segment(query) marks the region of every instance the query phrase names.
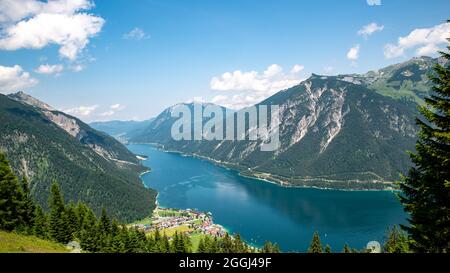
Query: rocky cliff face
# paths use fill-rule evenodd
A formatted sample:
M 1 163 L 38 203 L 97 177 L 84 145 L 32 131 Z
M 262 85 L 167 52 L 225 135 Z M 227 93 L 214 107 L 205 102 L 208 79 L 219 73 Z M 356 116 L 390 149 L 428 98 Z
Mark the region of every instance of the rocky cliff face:
M 56 110 L 47 104 L 42 102 L 23 92 L 13 93 L 7 96 L 21 103 L 34 107 L 38 111 L 42 112 L 45 117 L 51 122 L 55 124 L 81 143 L 89 147 L 99 155 L 116 163 L 121 167 L 124 163 L 133 164 L 138 164 L 139 162 L 133 154 L 116 140 L 101 132 L 96 131 L 80 120 L 63 112 Z
M 406 62 L 363 74 L 328 76 L 312 75 L 309 79 L 294 87 L 280 92 L 257 105 L 278 105 L 280 113 L 280 148 L 273 152 L 264 152 L 260 151 L 261 141 L 175 141 L 170 138 L 170 129 L 161 131 L 160 128 L 170 128 L 173 120 L 165 118 L 161 115 L 154 120 L 153 127 L 149 126 L 147 131 L 134 141 L 161 143 L 167 149 L 180 151 L 185 153 L 208 158 L 223 165 L 239 169 L 243 174 L 267 179 L 289 185 L 360 189 L 378 189 L 392 186 L 392 182 L 398 180 L 400 173 L 407 171 L 411 163 L 405 151 L 414 149 L 417 131 L 415 119 L 418 114 L 417 107 L 430 92 L 430 83 L 427 78 L 433 67 L 439 60 L 421 56 Z

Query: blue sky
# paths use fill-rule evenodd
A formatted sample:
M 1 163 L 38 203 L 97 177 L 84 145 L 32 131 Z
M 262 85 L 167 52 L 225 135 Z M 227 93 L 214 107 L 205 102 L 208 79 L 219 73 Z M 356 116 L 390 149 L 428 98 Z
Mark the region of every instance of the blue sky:
M 174 104 L 191 100 L 210 101 L 237 108 L 253 103 L 282 89 L 294 85 L 311 74 L 361 73 L 406 60 L 417 55 L 434 55 L 437 48 L 443 48 L 442 34 L 450 29 L 444 22 L 448 17 L 450 1 L 364 0 L 329 1 L 267 0 L 77 0 L 69 5 L 67 0 L 53 0 L 51 4 L 41 2 L 27 14 L 22 14 L 10 3 L 32 4 L 38 0 L 0 0 L 0 93 L 8 93 L 21 89 L 59 109 L 67 111 L 87 121 L 121 119 L 144 119 L 156 115 L 165 108 Z M 21 23 L 34 23 L 39 27 L 19 28 Z M 399 37 L 404 37 L 403 42 L 398 44 Z

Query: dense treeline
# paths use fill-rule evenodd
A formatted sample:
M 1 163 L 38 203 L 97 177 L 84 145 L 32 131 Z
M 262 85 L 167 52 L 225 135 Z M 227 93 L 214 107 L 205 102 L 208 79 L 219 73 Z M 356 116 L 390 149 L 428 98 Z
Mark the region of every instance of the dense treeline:
M 14 175 L 4 154 L 0 153 L 0 230 L 15 231 L 36 235 L 41 238 L 48 239 L 61 243 L 66 243 L 72 240 L 79 241 L 82 249 L 91 252 L 131 252 L 186 253 L 194 251 L 204 253 L 244 253 L 253 252 L 274 253 L 279 252 L 279 247 L 267 241 L 262 249 L 253 248 L 244 243 L 238 234 L 232 237 L 227 234 L 222 238 L 204 236 L 200 241 L 197 249 L 193 249 L 190 238 L 186 234 L 176 233 L 171 239 L 157 230 L 150 236 L 136 229 L 130 229 L 109 217 L 104 208 L 98 219 L 90 207 L 83 203 L 65 204 L 57 183 L 52 184 L 49 201 L 49 213 L 45 211 L 31 199 L 27 178 L 20 180 Z M 426 121 L 417 120 L 421 129 L 416 147 L 418 153 L 410 155 L 415 166 L 400 184 L 401 189 L 400 200 L 410 215 L 410 225 L 388 230 L 386 240 L 380 251 L 387 253 L 425 252 L 448 253 L 450 246 L 450 174 L 450 71 L 448 65 L 446 67 L 436 64 L 435 75 L 430 76 L 434 86 L 434 94 L 425 100 L 427 105 L 420 108 Z M 307 253 L 332 253 L 330 245 L 323 246 L 318 233 L 315 232 Z M 344 244 L 343 253 L 370 252 L 366 249 L 362 250 L 353 249 Z M 450 54 L 441 52 L 443 58 L 450 60 Z
M 73 240 L 79 241 L 83 251 L 113 253 L 188 253 L 192 252 L 207 253 L 251 253 L 255 252 L 268 253 L 276 253 L 280 252 L 278 245 L 267 241 L 261 249 L 251 247 L 242 241 L 239 235 L 219 237 L 205 236 L 201 238 L 195 250 L 189 236 L 183 233 L 176 233 L 170 238 L 158 230 L 148 235 L 137 229 L 127 227 L 108 215 L 103 208 L 101 215 L 97 218 L 92 209 L 82 202 L 66 204 L 60 191 L 57 183 L 53 183 L 48 202 L 49 211 L 45 212 L 40 205 L 34 203 L 31 198 L 27 179 L 20 180 L 14 175 L 4 154 L 0 154 L 0 230 L 15 231 L 34 235 L 40 238 L 46 239 L 65 244 Z M 408 252 L 408 240 L 404 232 L 394 228 L 389 234 L 383 249 L 386 252 Z M 315 232 L 308 253 L 332 253 L 330 245 L 323 247 L 317 232 Z M 366 250 L 351 249 L 346 245 L 342 251 L 346 253 L 363 252 Z
M 410 242 L 406 232 L 402 231 L 396 226 L 387 230 L 384 244 L 378 249 L 360 249 L 352 248 L 347 244 L 345 244 L 340 252 L 345 253 L 369 253 L 373 252 L 392 253 L 407 253 L 411 252 L 409 245 Z M 318 232 L 315 232 L 309 247 L 306 253 L 332 253 L 334 252 L 329 245 L 323 246 Z
M 26 178 L 20 180 L 14 175 L 4 154 L 0 153 L 0 229 L 34 235 L 40 238 L 50 240 L 64 244 L 74 240 L 80 243 L 81 250 L 89 252 L 122 253 L 188 253 L 192 252 L 207 253 L 280 253 L 279 245 L 267 241 L 261 249 L 254 248 L 243 242 L 239 235 L 231 236 L 227 234 L 223 238 L 208 236 L 203 236 L 195 250 L 189 236 L 183 233 L 176 233 L 170 238 L 158 230 L 149 235 L 135 228 L 129 228 L 108 215 L 104 209 L 98 218 L 91 208 L 82 202 L 66 204 L 57 183 L 53 183 L 48 202 L 49 211 L 45 212 L 42 207 L 34 202 L 30 195 L 28 182 Z M 388 253 L 400 253 L 409 252 L 409 239 L 405 232 L 395 227 L 388 232 L 382 251 Z M 323 247 L 318 233 L 315 232 L 307 253 L 332 253 L 330 245 Z M 367 252 L 366 248 L 362 250 L 352 249 L 346 244 L 341 252 L 348 253 Z
M 415 119 L 420 128 L 416 145 L 416 153 L 409 153 L 414 166 L 409 171 L 408 175 L 403 176 L 399 186 L 402 191 L 399 195 L 400 200 L 409 216 L 409 225 L 401 226 L 401 230 L 395 227 L 388 232 L 387 239 L 382 250 L 389 253 L 417 252 L 422 253 L 448 253 L 450 249 L 450 68 L 449 63 L 450 53 L 441 51 L 440 53 L 442 61 L 435 64 L 433 73 L 428 76 L 433 85 L 431 95 L 424 98 L 426 104 L 419 108 L 422 118 Z M 316 233 L 309 249 L 310 252 L 323 252 L 319 237 Z M 343 252 L 352 252 L 347 245 Z M 446 49 L 450 51 L 450 45 Z
M 419 252 L 446 253 L 450 252 L 450 68 L 448 62 L 445 66 L 437 64 L 434 69 L 434 74 L 430 75 L 430 79 L 434 86 L 432 95 L 425 98 L 425 105 L 419 108 L 423 118 L 416 121 L 420 127 L 419 138 L 416 145 L 416 153 L 410 154 L 412 160 L 415 165 L 403 179 L 400 184 L 402 192 L 400 199 L 410 217 L 410 225 L 402 228 L 407 231 L 411 239 L 411 246 L 413 250 Z M 443 60 L 450 60 L 450 54 L 446 52 L 440 52 Z M 450 45 L 446 48 L 450 51 Z
M 82 202 L 65 204 L 64 200 L 57 183 L 53 183 L 48 202 L 49 211 L 45 212 L 40 205 L 34 203 L 30 195 L 28 182 L 26 178 L 20 181 L 13 173 L 4 154 L 0 153 L 0 229 L 8 231 L 15 231 L 27 234 L 31 234 L 43 239 L 51 240 L 59 243 L 66 244 L 74 240 L 80 242 L 81 250 L 89 252 L 122 253 L 184 253 L 195 252 L 222 253 L 279 252 L 278 245 L 267 242 L 262 250 L 250 247 L 242 241 L 239 235 L 231 236 L 227 234 L 222 238 L 206 236 L 200 240 L 198 249 L 193 249 L 189 236 L 183 233 L 176 233 L 170 238 L 157 230 L 150 235 L 146 235 L 143 231 L 120 224 L 115 218 L 110 218 L 104 208 L 98 220 L 91 208 Z

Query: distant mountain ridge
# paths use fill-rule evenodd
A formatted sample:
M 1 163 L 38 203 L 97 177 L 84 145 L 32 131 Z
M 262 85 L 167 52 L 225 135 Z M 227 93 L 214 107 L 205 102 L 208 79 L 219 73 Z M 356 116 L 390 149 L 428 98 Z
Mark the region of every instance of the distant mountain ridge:
M 44 103 L 22 92 L 8 95 L 0 95 L 0 150 L 6 153 L 15 172 L 20 176 L 27 176 L 30 181 L 33 195 L 42 205 L 46 205 L 50 185 L 54 180 L 58 181 L 66 199 L 73 201 L 81 200 L 87 203 L 98 212 L 104 207 L 112 214 L 122 220 L 133 220 L 145 217 L 152 211 L 155 201 L 156 191 L 144 188 L 138 174 L 147 170 L 131 152 L 118 141 L 106 134 L 95 130 L 76 118 L 56 110 Z
M 411 164 L 406 151 L 415 149 L 417 129 L 415 119 L 418 114 L 417 107 L 430 92 L 430 83 L 426 75 L 432 72 L 433 65 L 442 60 L 428 57 L 421 57 L 364 74 L 356 74 L 332 76 L 313 75 L 302 83 L 289 89 L 281 91 L 257 105 L 278 104 L 281 110 L 281 124 L 280 131 L 281 149 L 272 153 L 259 151 L 261 141 L 176 141 L 171 138 L 169 131 L 175 119 L 168 117 L 170 107 L 164 111 L 146 128 L 129 141 L 159 143 L 166 149 L 206 158 L 214 162 L 239 170 L 241 174 L 270 180 L 289 186 L 310 186 L 328 188 L 353 189 L 383 189 L 393 187 L 392 182 L 398 180 L 399 174 L 406 171 Z
M 141 130 L 145 129 L 148 125 L 150 125 L 153 119 L 141 121 L 132 121 L 134 120 L 126 121 L 115 120 L 111 121 L 106 121 L 92 122 L 88 125 L 97 130 L 104 132 L 111 136 L 115 137 L 115 138 L 123 143 L 125 143 L 132 137 L 136 134 L 139 134 Z

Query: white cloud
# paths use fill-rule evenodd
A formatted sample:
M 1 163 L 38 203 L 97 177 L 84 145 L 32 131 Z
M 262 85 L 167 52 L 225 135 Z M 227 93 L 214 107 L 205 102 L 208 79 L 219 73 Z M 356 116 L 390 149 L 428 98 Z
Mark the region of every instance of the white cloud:
M 271 78 L 282 73 L 282 67 L 276 64 L 271 64 L 264 72 L 264 76 L 267 78 Z
M 362 36 L 366 39 L 371 35 L 376 32 L 381 31 L 385 28 L 384 27 L 383 25 L 378 25 L 378 24 L 374 22 L 362 27 L 363 28 L 358 31 L 358 35 Z
M 267 96 L 263 94 L 248 94 L 240 93 L 242 94 L 237 94 L 230 96 L 219 95 L 214 97 L 211 101 L 211 102 L 225 107 L 231 109 L 235 109 L 235 110 L 244 108 L 249 106 L 254 105 L 262 101 L 267 98 Z
M 304 66 L 297 64 L 293 66 L 291 70 L 292 75 L 293 74 L 298 73 L 304 70 Z
M 63 111 L 63 112 L 77 116 L 85 117 L 91 115 L 98 107 L 98 105 L 93 105 L 89 106 L 80 106 L 64 110 Z
M 114 111 L 120 111 L 124 109 L 125 109 L 126 106 L 119 103 L 118 103 L 111 105 L 109 108 Z
M 34 49 L 40 49 L 48 45 L 55 44 L 60 46 L 59 51 L 60 56 L 74 61 L 80 53 L 89 43 L 89 39 L 100 32 L 105 22 L 103 18 L 82 12 L 80 11 L 92 8 L 93 4 L 88 0 L 56 0 L 45 2 L 34 0 L 4 0 L 0 2 L 0 25 L 3 29 L 0 39 L 0 49 L 5 50 L 15 50 L 23 48 Z
M 449 35 L 450 29 L 450 23 L 442 23 L 444 24 L 437 25 L 430 28 L 422 28 L 416 29 L 410 32 L 407 36 L 398 38 L 397 44 L 386 44 L 384 48 L 384 54 L 387 59 L 398 57 L 404 55 L 406 50 L 415 48 L 415 54 L 419 56 L 422 55 L 427 55 L 434 54 L 440 48 L 438 47 L 440 44 L 449 43 L 446 39 Z
M 102 117 L 107 117 L 111 116 L 115 114 L 115 112 L 111 110 L 109 110 L 105 112 L 98 114 Z
M 274 64 L 269 66 L 266 70 L 261 73 L 256 71 L 243 72 L 239 70 L 224 73 L 219 77 L 213 77 L 210 83 L 210 89 L 217 91 L 226 91 L 229 95 L 220 94 L 215 96 L 211 102 L 219 104 L 229 108 L 237 109 L 251 105 L 259 102 L 279 91 L 298 85 L 304 79 L 297 74 L 305 68 L 302 66 L 296 65 L 291 69 L 290 73 L 284 73 L 282 67 L 276 64 Z
M 227 72 L 218 77 L 213 77 L 210 83 L 211 90 L 226 91 L 238 91 L 261 92 L 261 93 L 279 91 L 293 86 L 300 83 L 301 79 L 296 76 L 283 73 L 281 66 L 274 64 L 266 69 L 262 74 L 255 71 L 243 72 L 239 70 L 232 72 Z
M 104 117 L 108 117 L 112 116 L 117 112 L 122 110 L 126 108 L 126 106 L 119 104 L 114 104 L 109 106 L 109 110 L 106 111 L 99 114 L 99 116 Z
M 54 65 L 45 64 L 41 65 L 37 68 L 35 70 L 36 73 L 41 74 L 57 74 L 61 73 L 64 69 L 64 66 L 60 64 Z
M 13 23 L 21 20 L 26 17 L 32 17 L 38 14 L 43 13 L 47 13 L 72 14 L 80 10 L 87 10 L 92 8 L 94 6 L 90 0 L 51 0 L 46 2 L 42 1 L 32 0 L 2 0 L 0 3 L 0 23 Z
M 222 95 L 218 95 L 214 97 L 213 98 L 211 101 L 211 102 L 216 104 L 221 103 L 227 100 L 228 98 L 228 96 Z
M 349 50 L 347 54 L 347 58 L 350 60 L 355 61 L 359 58 L 360 46 L 358 43 L 357 45 L 356 45 Z
M 367 4 L 370 6 L 380 6 L 381 4 L 381 0 L 367 0 Z
M 140 28 L 136 27 L 130 31 L 129 32 L 124 34 L 123 37 L 124 39 L 135 40 L 140 40 L 149 38 L 149 36 Z
M 0 65 L 0 93 L 8 93 L 18 91 L 22 89 L 31 87 L 39 82 L 35 79 L 31 78 L 29 73 L 24 71 L 21 66 L 17 65 L 10 67 Z

